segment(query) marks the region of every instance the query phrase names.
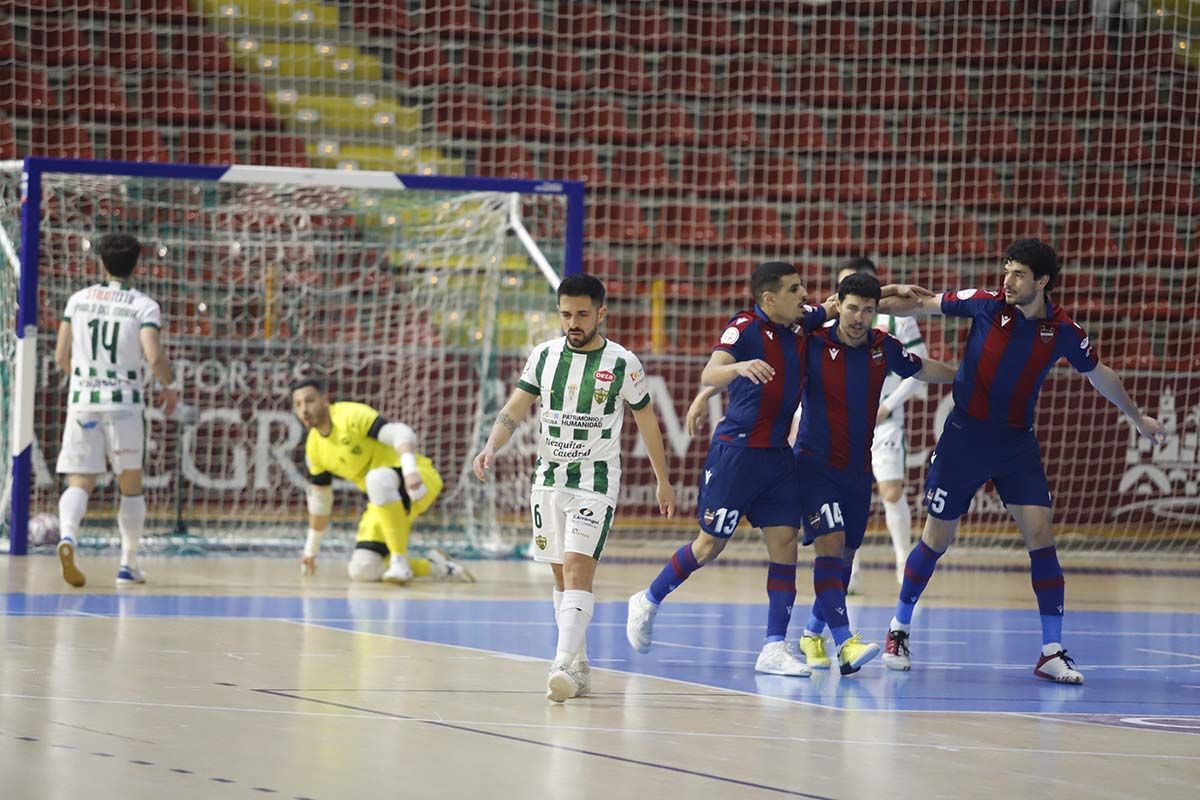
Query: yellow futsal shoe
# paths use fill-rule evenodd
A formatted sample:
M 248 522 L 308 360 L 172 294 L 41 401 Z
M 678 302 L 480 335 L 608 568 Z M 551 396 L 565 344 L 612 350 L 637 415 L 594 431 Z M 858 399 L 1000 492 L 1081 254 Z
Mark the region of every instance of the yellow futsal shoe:
M 803 635 L 798 642 L 798 647 L 805 656 L 807 665 L 812 669 L 829 669 L 831 662 L 827 654 L 823 637 L 819 635 Z
M 881 651 L 879 645 L 874 643 L 863 643 L 859 634 L 855 634 L 838 648 L 838 657 L 841 675 L 848 675 L 859 671 L 861 667 L 879 655 Z

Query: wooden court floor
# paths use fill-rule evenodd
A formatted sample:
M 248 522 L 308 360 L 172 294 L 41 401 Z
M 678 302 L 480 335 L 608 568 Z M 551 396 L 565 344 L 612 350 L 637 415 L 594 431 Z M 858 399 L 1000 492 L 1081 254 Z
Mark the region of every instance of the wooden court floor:
M 293 560 L 262 558 L 147 559 L 148 585 L 116 590 L 113 559 L 84 558 L 90 586 L 74 591 L 61 582 L 52 557 L 0 558 L 3 612 L 0 616 L 0 797 L 9 798 L 504 798 L 737 797 L 884 798 L 1195 798 L 1200 796 L 1200 561 L 1073 562 L 1068 554 L 1068 646 L 1089 679 L 1084 687 L 1046 685 L 1029 675 L 1039 641 L 1031 591 L 1018 561 L 988 560 L 981 569 L 945 568 L 935 577 L 915 622 L 913 673 L 890 673 L 875 662 L 851 677 L 818 673 L 808 680 L 753 675 L 753 663 L 764 621 L 764 569 L 755 565 L 705 568 L 662 606 L 651 654 L 637 656 L 624 641 L 624 600 L 658 571 L 650 560 L 617 557 L 601 565 L 590 647 L 594 695 L 557 706 L 544 699 L 544 682 L 555 636 L 545 567 L 512 561 L 475 563 L 476 584 L 349 585 L 332 557 L 315 579 L 301 580 Z M 850 609 L 856 627 L 878 642 L 894 604 L 895 581 L 881 560 Z M 809 599 L 802 579 L 792 633 L 802 628 Z

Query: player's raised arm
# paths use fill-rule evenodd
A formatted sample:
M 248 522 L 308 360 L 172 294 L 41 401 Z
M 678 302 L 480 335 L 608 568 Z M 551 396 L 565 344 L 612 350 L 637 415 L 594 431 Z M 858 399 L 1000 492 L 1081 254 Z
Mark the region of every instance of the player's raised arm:
M 933 294 L 923 288 L 904 285 L 890 285 L 882 287 L 883 296 L 878 305 L 878 313 L 901 317 L 939 315 L 944 313 L 942 305 L 943 294 Z
M 525 418 L 538 396 L 520 383 L 499 413 L 484 448 L 473 460 L 473 472 L 480 481 L 485 480 L 496 454 L 511 437 L 521 420 Z

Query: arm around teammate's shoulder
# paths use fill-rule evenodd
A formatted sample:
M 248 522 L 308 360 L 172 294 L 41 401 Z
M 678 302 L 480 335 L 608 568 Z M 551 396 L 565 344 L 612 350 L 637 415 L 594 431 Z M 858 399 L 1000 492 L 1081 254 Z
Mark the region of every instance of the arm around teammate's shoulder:
M 914 376 L 925 383 L 944 384 L 950 384 L 954 382 L 957 371 L 956 367 L 940 361 L 928 358 L 923 358 L 921 370 Z
M 900 317 L 939 315 L 943 314 L 942 303 L 942 294 L 931 295 L 925 290 L 919 290 L 923 293 L 885 295 L 878 304 L 879 313 Z

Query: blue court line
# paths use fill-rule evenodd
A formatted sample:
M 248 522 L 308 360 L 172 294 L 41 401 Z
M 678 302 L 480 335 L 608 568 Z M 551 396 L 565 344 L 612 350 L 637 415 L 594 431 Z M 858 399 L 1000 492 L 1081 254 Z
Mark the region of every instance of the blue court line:
M 618 762 L 702 778 L 728 784 L 814 800 L 835 800 L 830 797 L 812 794 L 770 785 L 756 783 L 705 772 L 580 748 L 573 747 L 490 731 L 461 724 L 424 720 L 410 716 L 366 707 L 307 697 L 278 690 L 266 689 L 253 689 L 254 692 L 386 717 L 419 722 L 426 725 L 476 734 L 553 750 L 575 753 Z

